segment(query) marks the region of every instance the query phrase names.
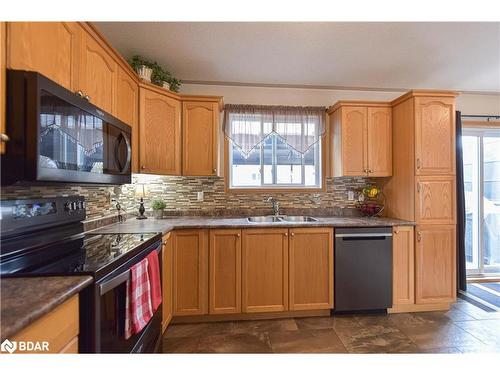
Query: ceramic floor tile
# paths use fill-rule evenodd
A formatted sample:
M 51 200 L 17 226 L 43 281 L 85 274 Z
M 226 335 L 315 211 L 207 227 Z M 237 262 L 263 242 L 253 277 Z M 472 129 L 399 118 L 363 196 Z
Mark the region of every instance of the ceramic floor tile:
M 461 328 L 467 332 L 471 334 L 477 338 L 483 343 L 487 345 L 491 345 L 500 347 L 500 322 L 495 320 L 484 320 L 480 321 L 471 321 L 457 322 L 456 324 Z
M 217 323 L 204 323 L 184 324 L 180 324 L 170 325 L 164 335 L 169 338 L 174 337 L 209 336 L 226 333 L 231 333 L 232 326 L 231 322 Z
M 244 333 L 238 334 L 227 334 L 201 338 L 198 344 L 198 352 L 201 353 L 272 353 L 269 337 L 267 333 L 252 334 Z
M 363 326 L 349 330 L 351 331 L 334 329 L 338 334 L 346 349 L 351 353 L 394 353 L 398 352 L 407 353 L 415 353 L 418 349 L 414 342 L 413 342 L 398 329 L 391 327 L 387 327 L 380 325 L 375 325 L 371 326 Z
M 420 349 L 427 349 L 465 346 L 481 344 L 481 341 L 455 324 L 455 323 L 447 322 L 449 323 L 434 323 L 403 326 L 399 326 L 402 332 L 417 345 Z
M 295 319 L 276 319 L 272 320 L 270 319 L 268 320 L 240 321 L 236 321 L 231 323 L 231 333 L 257 333 L 264 332 L 287 331 L 295 331 L 298 329 Z
M 332 329 L 313 329 L 311 330 L 305 330 L 282 332 L 274 332 L 269 334 L 272 350 L 276 353 L 346 353 L 347 351 L 339 338 Z
M 162 343 L 162 353 L 200 353 L 199 346 L 199 339 L 195 337 L 164 337 Z

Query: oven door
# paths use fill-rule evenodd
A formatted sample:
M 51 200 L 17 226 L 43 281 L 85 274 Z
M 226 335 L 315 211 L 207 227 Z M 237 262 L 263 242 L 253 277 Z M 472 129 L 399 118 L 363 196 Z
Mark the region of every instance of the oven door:
M 153 316 L 143 330 L 126 339 L 124 334 L 125 322 L 126 284 L 130 277 L 130 264 L 128 264 L 125 269 L 114 273 L 97 284 L 97 289 L 99 292 L 97 318 L 100 321 L 97 327 L 99 340 L 98 347 L 99 353 L 151 353 L 155 351 L 155 347 L 161 333 L 162 305 L 154 312 Z M 133 259 L 135 264 L 152 251 L 158 251 L 161 271 L 161 244 Z

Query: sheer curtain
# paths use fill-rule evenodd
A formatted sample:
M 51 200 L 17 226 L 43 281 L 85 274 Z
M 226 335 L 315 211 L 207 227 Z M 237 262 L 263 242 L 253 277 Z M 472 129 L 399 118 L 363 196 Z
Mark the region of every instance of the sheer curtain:
M 290 147 L 303 154 L 319 141 L 325 132 L 325 107 L 267 106 L 225 104 L 224 129 L 225 134 L 236 146 L 245 157 L 268 136 L 273 133 L 281 137 Z

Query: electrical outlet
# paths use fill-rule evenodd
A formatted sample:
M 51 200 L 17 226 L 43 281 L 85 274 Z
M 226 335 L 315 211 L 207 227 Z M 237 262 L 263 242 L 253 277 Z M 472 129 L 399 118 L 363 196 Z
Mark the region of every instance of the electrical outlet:
M 197 192 L 197 199 L 199 202 L 203 202 L 204 200 L 204 193 L 202 190 L 201 192 Z
M 352 191 L 348 191 L 348 201 L 354 201 L 355 197 L 354 199 L 354 192 Z

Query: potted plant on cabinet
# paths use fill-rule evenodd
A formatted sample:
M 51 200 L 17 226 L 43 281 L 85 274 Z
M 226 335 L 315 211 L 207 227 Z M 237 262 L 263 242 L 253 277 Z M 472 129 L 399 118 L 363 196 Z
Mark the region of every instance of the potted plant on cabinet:
M 163 212 L 166 207 L 166 203 L 161 199 L 157 198 L 155 199 L 153 199 L 151 203 L 151 207 L 153 211 L 153 215 L 155 219 L 162 219 L 163 217 Z
M 145 59 L 139 55 L 135 55 L 127 61 L 143 81 L 151 82 L 152 78 L 153 70 L 153 63 Z

